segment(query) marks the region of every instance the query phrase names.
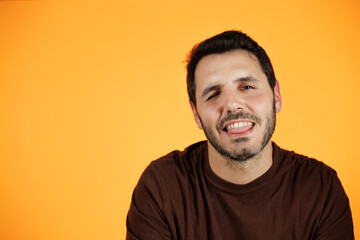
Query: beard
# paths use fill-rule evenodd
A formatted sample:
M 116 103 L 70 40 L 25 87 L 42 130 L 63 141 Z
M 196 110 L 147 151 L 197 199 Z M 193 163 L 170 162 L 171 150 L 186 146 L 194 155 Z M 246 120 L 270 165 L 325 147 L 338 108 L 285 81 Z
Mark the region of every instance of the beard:
M 206 136 L 211 145 L 216 149 L 219 154 L 228 159 L 240 162 L 242 162 L 254 157 L 255 156 L 260 153 L 270 140 L 272 136 L 275 129 L 276 122 L 275 101 L 273 103 L 273 108 L 270 114 L 265 118 L 264 122 L 261 122 L 261 119 L 255 115 L 241 112 L 228 114 L 227 116 L 220 121 L 216 128 L 218 132 L 223 131 L 222 127 L 225 122 L 228 121 L 241 118 L 242 119 L 246 119 L 253 120 L 258 125 L 265 124 L 265 130 L 263 134 L 261 143 L 259 145 L 239 148 L 233 150 L 225 148 L 221 143 L 214 133 L 210 126 L 204 125 L 199 115 L 199 118 Z M 243 137 L 231 140 L 235 143 L 245 143 L 250 139 L 247 137 Z

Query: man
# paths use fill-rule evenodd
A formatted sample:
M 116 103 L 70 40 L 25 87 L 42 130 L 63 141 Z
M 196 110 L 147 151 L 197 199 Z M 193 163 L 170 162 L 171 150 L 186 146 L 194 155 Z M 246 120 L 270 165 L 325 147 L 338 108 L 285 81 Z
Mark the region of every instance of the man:
M 282 103 L 279 84 L 276 80 L 271 63 L 265 51 L 254 41 L 246 35 L 237 31 L 227 31 L 204 41 L 194 47 L 189 56 L 187 68 L 187 85 L 191 108 L 197 125 L 206 135 L 207 141 L 194 144 L 182 151 L 175 151 L 151 163 L 144 172 L 135 188 L 127 220 L 127 239 L 222 239 L 226 240 L 235 239 L 287 239 L 354 239 L 351 213 L 348 199 L 334 170 L 319 161 L 279 148 L 271 139 L 275 127 L 276 113 L 280 112 Z

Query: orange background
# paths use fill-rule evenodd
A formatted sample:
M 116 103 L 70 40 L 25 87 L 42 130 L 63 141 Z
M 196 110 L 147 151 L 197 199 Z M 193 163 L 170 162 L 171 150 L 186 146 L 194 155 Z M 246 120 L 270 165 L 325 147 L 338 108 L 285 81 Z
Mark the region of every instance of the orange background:
M 357 0 L 315 1 L 257 0 L 251 1 L 233 0 L 215 1 L 211 0 L 153 1 L 124 0 L 111 2 L 67 1 L 0 1 L 0 222 L 0 238 L 5 240 L 52 239 L 125 239 L 125 222 L 133 189 L 140 175 L 149 162 L 174 149 L 180 149 L 205 138 L 193 121 L 186 94 L 184 59 L 193 44 L 225 30 L 238 29 L 248 33 L 264 47 L 272 60 L 281 87 L 284 105 L 280 114 L 274 139 L 280 146 L 318 159 L 336 169 L 351 202 L 356 235 L 360 237 L 359 145 L 360 91 L 360 4 Z

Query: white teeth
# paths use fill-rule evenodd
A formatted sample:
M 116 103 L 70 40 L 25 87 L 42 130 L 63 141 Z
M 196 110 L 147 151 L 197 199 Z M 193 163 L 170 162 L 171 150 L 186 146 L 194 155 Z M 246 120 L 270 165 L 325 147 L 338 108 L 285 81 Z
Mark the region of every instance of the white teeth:
M 237 122 L 235 123 L 234 123 L 226 127 L 228 129 L 236 128 L 245 126 L 252 125 L 252 123 L 250 122 Z

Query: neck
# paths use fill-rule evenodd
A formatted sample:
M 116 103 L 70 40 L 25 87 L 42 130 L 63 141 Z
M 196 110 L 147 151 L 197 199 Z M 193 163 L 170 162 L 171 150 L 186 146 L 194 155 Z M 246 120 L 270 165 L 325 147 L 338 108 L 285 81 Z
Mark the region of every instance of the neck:
M 246 184 L 251 182 L 257 178 L 263 175 L 271 166 L 273 161 L 272 156 L 272 145 L 270 140 L 258 155 L 244 161 L 238 161 L 226 158 L 218 153 L 216 149 L 214 149 L 212 145 L 208 142 L 209 163 L 211 168 L 217 176 L 229 182 L 237 184 Z

